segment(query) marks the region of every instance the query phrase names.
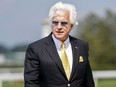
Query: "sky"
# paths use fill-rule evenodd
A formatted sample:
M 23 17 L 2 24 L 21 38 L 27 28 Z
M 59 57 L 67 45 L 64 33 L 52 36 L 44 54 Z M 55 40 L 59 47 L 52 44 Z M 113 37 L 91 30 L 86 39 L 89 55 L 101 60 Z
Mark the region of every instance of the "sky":
M 49 10 L 53 4 L 54 5 L 56 2 L 60 2 L 58 1 L 69 3 L 75 5 L 76 9 L 77 9 L 78 19 L 79 20 L 80 20 L 86 16 L 88 14 L 92 12 L 93 12 L 101 16 L 104 16 L 107 9 L 109 9 L 114 12 L 116 13 L 116 0 L 0 0 L 0 45 L 2 45 L 8 47 L 13 47 L 21 44 L 25 44 L 33 42 L 39 39 L 40 39 L 41 31 L 43 24 L 43 20 L 44 20 L 49 17 L 48 16 Z

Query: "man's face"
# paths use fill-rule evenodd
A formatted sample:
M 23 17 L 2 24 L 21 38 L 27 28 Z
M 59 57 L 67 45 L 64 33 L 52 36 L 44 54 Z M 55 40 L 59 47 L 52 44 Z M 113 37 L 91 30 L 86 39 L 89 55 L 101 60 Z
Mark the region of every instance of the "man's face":
M 60 10 L 56 11 L 53 18 L 52 19 L 52 30 L 53 34 L 57 39 L 61 41 L 65 41 L 67 38 L 69 34 L 69 33 L 71 30 L 72 29 L 69 17 L 69 12 L 64 11 Z

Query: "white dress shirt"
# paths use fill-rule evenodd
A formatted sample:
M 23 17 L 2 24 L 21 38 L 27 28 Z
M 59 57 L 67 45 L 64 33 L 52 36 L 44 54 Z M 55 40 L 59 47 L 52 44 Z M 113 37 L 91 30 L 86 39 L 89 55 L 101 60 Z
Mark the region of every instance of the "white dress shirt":
M 73 58 L 72 51 L 71 42 L 70 44 L 69 36 L 64 43 L 65 43 L 66 50 L 65 48 L 66 52 L 67 56 L 68 56 L 68 60 L 70 65 L 70 71 L 72 71 Z M 54 42 L 57 49 L 57 51 L 61 59 L 61 44 L 62 42 L 54 37 L 53 33 L 52 36 Z

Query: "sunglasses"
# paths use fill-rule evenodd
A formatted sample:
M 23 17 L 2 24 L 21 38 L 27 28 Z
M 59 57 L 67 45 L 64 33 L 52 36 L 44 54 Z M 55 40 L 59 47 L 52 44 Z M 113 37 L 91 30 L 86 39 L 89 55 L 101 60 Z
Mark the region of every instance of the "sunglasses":
M 65 26 L 69 23 L 64 21 L 65 22 L 61 21 L 63 22 L 53 21 L 52 22 L 53 27 L 54 26 L 58 26 L 59 22 L 62 26 Z

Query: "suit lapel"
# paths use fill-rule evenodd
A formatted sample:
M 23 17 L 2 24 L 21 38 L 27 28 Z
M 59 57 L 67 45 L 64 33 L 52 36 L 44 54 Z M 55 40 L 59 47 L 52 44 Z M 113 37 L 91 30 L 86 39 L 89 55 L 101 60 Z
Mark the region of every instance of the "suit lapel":
M 48 53 L 54 61 L 58 67 L 61 72 L 62 72 L 64 76 L 66 76 L 64 70 L 59 56 L 55 45 L 51 35 L 49 35 L 47 40 L 45 44 L 46 44 L 46 49 Z
M 75 71 L 76 70 L 77 70 L 78 61 L 79 55 L 80 53 L 79 54 L 80 50 L 79 52 L 79 47 L 80 47 L 77 41 L 78 40 L 76 40 L 71 37 L 70 38 L 71 45 L 72 47 L 73 59 L 73 63 L 71 75 L 70 80 L 73 78 Z

